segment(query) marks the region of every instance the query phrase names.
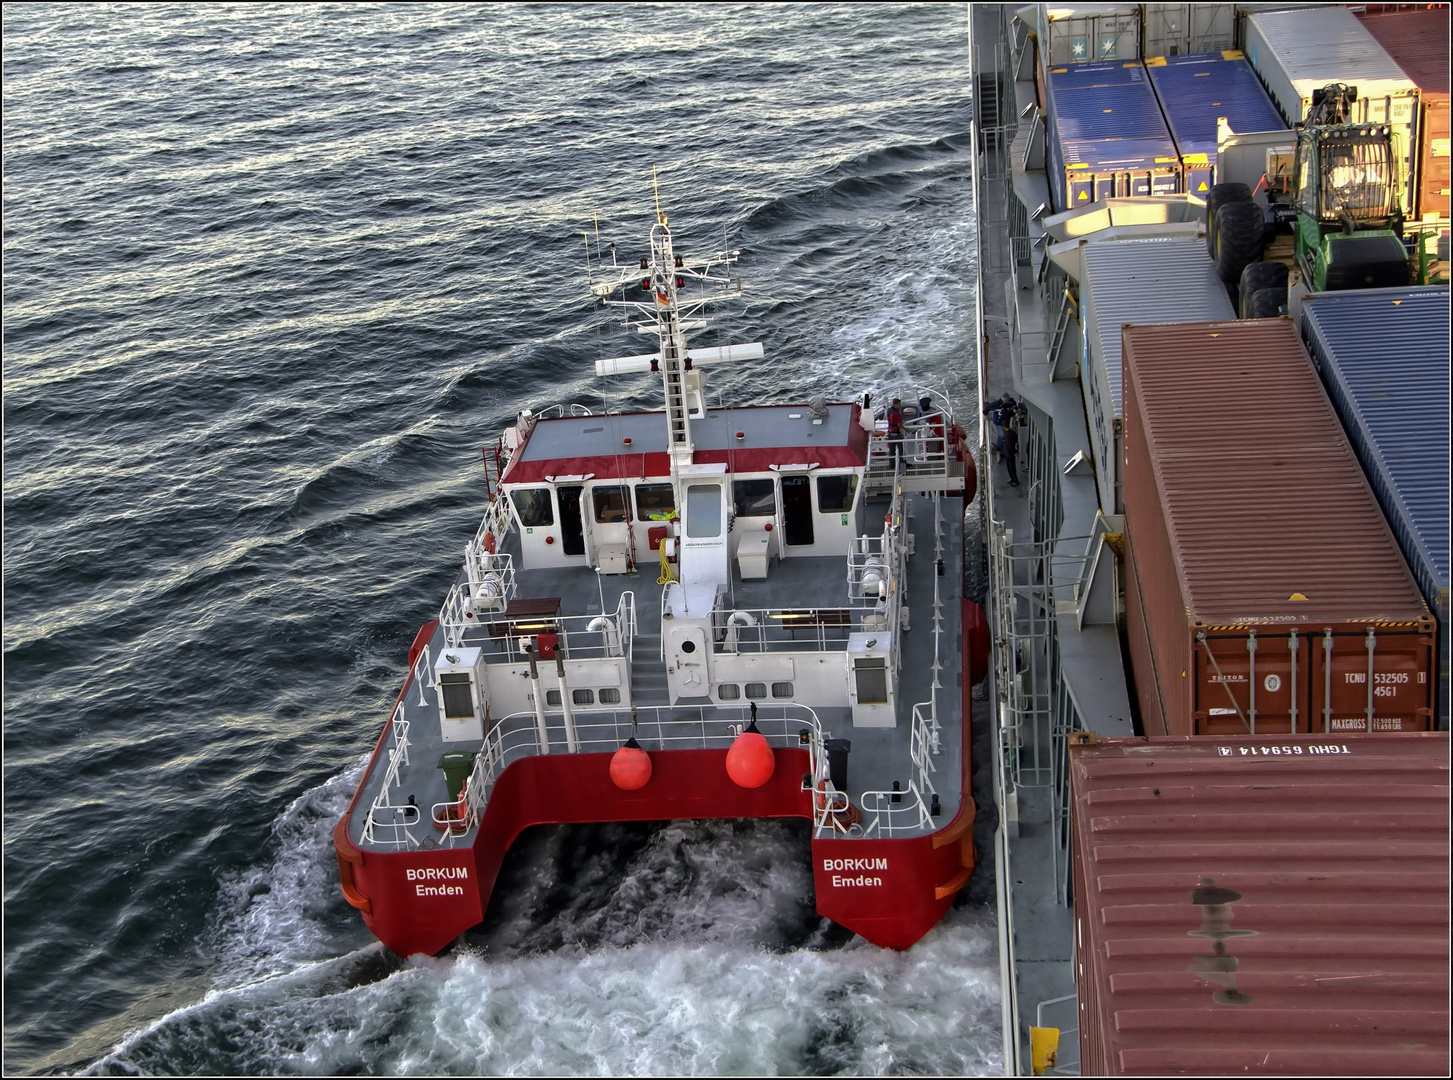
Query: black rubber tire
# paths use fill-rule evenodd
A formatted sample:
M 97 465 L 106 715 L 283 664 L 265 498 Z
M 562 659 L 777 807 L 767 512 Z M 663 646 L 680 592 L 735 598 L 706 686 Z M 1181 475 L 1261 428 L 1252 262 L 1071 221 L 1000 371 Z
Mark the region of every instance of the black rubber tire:
M 1222 205 L 1233 202 L 1247 202 L 1252 200 L 1252 194 L 1248 185 L 1238 182 L 1214 184 L 1206 196 L 1207 220 L 1207 251 L 1214 259 L 1215 253 L 1215 217 L 1217 209 Z
M 1283 262 L 1257 262 L 1247 265 L 1240 276 L 1237 308 L 1240 318 L 1249 318 L 1251 296 L 1264 289 L 1280 289 L 1285 291 L 1288 279 L 1288 268 Z
M 1268 288 L 1259 290 L 1252 294 L 1247 305 L 1248 311 L 1245 317 L 1253 319 L 1272 318 L 1284 313 L 1287 298 L 1285 286 L 1281 288 Z
M 1223 281 L 1232 284 L 1238 283 L 1242 272 L 1249 263 L 1261 261 L 1264 214 L 1260 206 L 1253 202 L 1234 202 L 1220 206 L 1217 211 L 1214 256 L 1217 272 Z

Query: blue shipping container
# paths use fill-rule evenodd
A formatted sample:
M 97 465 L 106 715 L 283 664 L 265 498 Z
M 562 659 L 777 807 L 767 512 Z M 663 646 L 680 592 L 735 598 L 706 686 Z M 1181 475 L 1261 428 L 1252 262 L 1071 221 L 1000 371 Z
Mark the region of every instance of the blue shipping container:
M 1256 75 L 1238 50 L 1218 53 L 1150 58 L 1144 62 L 1185 168 L 1186 191 L 1205 198 L 1214 182 L 1217 148 L 1217 119 L 1224 116 L 1235 133 L 1285 130 L 1286 125 Z
M 1447 727 L 1448 633 L 1450 541 L 1450 293 L 1447 287 L 1423 286 L 1326 293 L 1306 299 L 1302 327 L 1312 358 L 1414 576 L 1439 622 L 1440 727 Z
M 1180 160 L 1143 66 L 1139 61 L 1076 64 L 1050 70 L 1048 84 L 1050 130 L 1048 155 L 1051 191 L 1058 211 L 1112 198 L 1179 193 L 1182 189 Z

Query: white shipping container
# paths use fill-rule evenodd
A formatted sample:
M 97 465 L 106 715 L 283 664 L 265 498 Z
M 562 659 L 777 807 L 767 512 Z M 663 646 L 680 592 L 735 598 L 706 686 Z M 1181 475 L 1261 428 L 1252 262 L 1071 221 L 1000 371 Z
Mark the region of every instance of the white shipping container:
M 1198 236 L 1116 240 L 1079 240 L 1078 260 L 1067 249 L 1074 244 L 1052 246 L 1050 258 L 1079 281 L 1079 311 L 1082 334 L 1080 375 L 1101 507 L 1106 514 L 1123 512 L 1120 490 L 1123 395 L 1121 329 L 1123 325 L 1235 320 L 1236 315 L 1207 251 L 1203 234 Z
M 1144 57 L 1195 55 L 1225 51 L 1235 47 L 1235 27 L 1236 5 L 1211 3 L 1152 3 L 1143 5 L 1143 24 L 1141 34 L 1142 52 Z
M 1243 51 L 1290 126 L 1304 119 L 1311 108 L 1313 92 L 1335 82 L 1357 88 L 1352 122 L 1387 124 L 1394 133 L 1403 212 L 1410 213 L 1414 205 L 1414 157 L 1417 147 L 1418 88 L 1348 8 L 1308 6 L 1301 9 L 1256 13 L 1246 18 Z
M 1140 14 L 1138 5 L 1094 4 L 1068 5 L 1040 4 L 1038 29 L 1041 61 L 1046 68 L 1075 63 L 1119 59 L 1135 60 L 1140 57 Z

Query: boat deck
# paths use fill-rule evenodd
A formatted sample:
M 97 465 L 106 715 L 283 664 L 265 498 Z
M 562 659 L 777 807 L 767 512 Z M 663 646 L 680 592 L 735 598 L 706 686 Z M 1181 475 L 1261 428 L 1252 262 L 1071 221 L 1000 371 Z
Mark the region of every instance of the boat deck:
M 911 755 L 914 705 L 932 701 L 938 718 L 939 751 L 928 755 L 928 776 L 942 812 L 914 824 L 908 805 L 895 806 L 888 817 L 895 837 L 935 832 L 955 816 L 962 793 L 962 697 L 960 565 L 963 541 L 963 503 L 959 497 L 907 493 L 908 527 L 915 539 L 902 594 L 911 611 L 910 630 L 903 635 L 896 727 L 855 728 L 849 707 L 819 708 L 810 713 L 790 698 L 758 700 L 758 725 L 774 746 L 798 746 L 801 728 L 815 714 L 823 738 L 849 740 L 847 792 L 856 804 L 860 793 L 890 791 L 896 780 L 905 793 L 917 771 Z M 573 706 L 573 721 L 580 753 L 611 753 L 633 733 L 648 752 L 681 748 L 727 748 L 750 714 L 751 702 L 716 703 L 707 697 L 670 700 L 661 649 L 662 592 L 658 563 L 644 560 L 633 574 L 599 574 L 587 566 L 517 570 L 515 603 L 520 618 L 610 616 L 633 599 L 635 634 L 627 636 L 631 686 L 619 705 Z M 441 842 L 468 847 L 474 832 L 446 838 L 432 826 L 430 808 L 449 797 L 439 759 L 447 751 L 480 751 L 480 743 L 443 742 L 435 689 L 420 664 L 389 724 L 406 721 L 407 753 L 392 753 L 398 733 L 387 733 L 350 820 L 349 838 L 362 849 L 430 848 Z M 764 651 L 813 652 L 826 663 L 846 665 L 847 639 L 870 609 L 849 598 L 847 558 L 814 556 L 773 560 L 766 580 L 743 580 L 734 559 L 725 602 L 727 610 L 825 611 L 831 616 L 763 626 L 753 643 Z M 492 718 L 490 733 L 507 750 L 505 763 L 538 751 L 534 712 Z M 491 662 L 519 661 L 510 650 L 519 641 L 485 625 L 468 629 L 461 642 L 448 643 L 440 627 L 427 645 L 434 658 L 446 647 L 482 646 Z M 557 704 L 545 710 L 551 753 L 567 753 L 564 715 Z M 882 522 L 890 505 L 886 495 L 868 497 L 865 520 Z M 556 688 L 554 663 L 541 659 L 542 687 Z M 370 812 L 386 789 L 385 809 L 374 812 L 375 829 L 368 830 Z M 512 533 L 500 549 L 519 558 L 516 538 Z

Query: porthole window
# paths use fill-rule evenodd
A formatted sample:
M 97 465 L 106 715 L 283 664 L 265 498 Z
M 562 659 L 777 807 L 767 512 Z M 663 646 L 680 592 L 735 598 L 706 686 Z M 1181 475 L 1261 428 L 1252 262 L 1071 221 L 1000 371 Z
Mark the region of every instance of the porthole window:
M 574 689 L 572 692 L 572 700 L 574 705 L 590 705 L 595 703 L 595 694 L 592 689 Z
M 773 699 L 791 699 L 794 695 L 794 690 L 792 682 L 773 682 L 771 688 Z
M 756 700 L 763 700 L 767 698 L 767 688 L 765 683 L 755 682 L 750 682 L 745 684 L 745 691 L 747 699 Z
M 741 695 L 740 687 L 736 684 L 720 684 L 717 689 L 717 693 L 718 699 L 723 701 L 738 700 Z
M 546 705 L 550 707 L 557 707 L 561 705 L 562 698 L 559 690 L 546 690 Z
M 599 703 L 606 704 L 619 704 L 622 699 L 620 690 L 615 688 L 602 688 L 598 693 Z

